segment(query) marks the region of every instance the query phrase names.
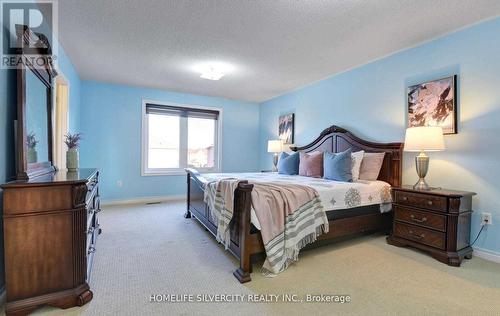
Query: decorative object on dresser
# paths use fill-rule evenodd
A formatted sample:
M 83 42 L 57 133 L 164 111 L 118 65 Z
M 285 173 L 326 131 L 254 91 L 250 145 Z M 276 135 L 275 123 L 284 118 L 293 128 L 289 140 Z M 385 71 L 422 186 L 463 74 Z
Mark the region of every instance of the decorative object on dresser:
M 452 76 L 419 84 L 408 87 L 408 127 L 431 126 L 438 126 L 443 128 L 444 134 L 457 134 L 457 75 Z
M 65 141 L 64 141 L 68 149 L 66 155 L 66 162 L 68 171 L 77 171 L 79 167 L 79 151 L 78 153 L 79 142 L 81 141 L 82 137 L 81 133 L 78 133 L 74 134 L 68 133 L 65 137 Z
M 3 190 L 3 220 L 4 234 L 6 294 L 5 315 L 25 315 L 37 308 L 46 305 L 63 308 L 83 305 L 90 301 L 93 295 L 89 287 L 90 276 L 97 237 L 101 232 L 97 216 L 100 211 L 98 180 L 98 171 L 94 169 L 81 169 L 77 172 L 55 171 L 52 160 L 54 127 L 52 123 L 53 112 L 52 83 L 56 73 L 49 62 L 39 67 L 34 67 L 30 64 L 17 67 L 17 128 L 15 137 L 16 141 L 16 179 L 0 186 Z M 33 38 L 46 39 L 42 34 L 34 34 L 27 26 L 16 26 L 18 42 L 23 58 L 44 58 L 33 53 Z M 24 45 L 32 48 L 29 57 L 25 56 Z M 36 155 L 31 151 L 36 147 Z
M 268 143 L 268 147 L 267 149 L 268 153 L 273 153 L 273 171 L 277 171 L 278 158 L 278 154 L 282 152 L 283 147 L 283 143 L 282 140 L 269 140 Z
M 36 136 L 34 132 L 32 132 L 27 135 L 27 162 L 30 163 L 36 163 L 38 159 L 37 151 L 36 150 L 36 146 L 40 142 L 36 140 Z
M 294 115 L 295 114 L 291 113 L 290 114 L 282 115 L 279 118 L 279 130 L 278 128 L 279 135 L 279 139 L 283 141 L 284 144 L 293 144 L 294 142 Z
M 425 177 L 428 171 L 429 165 L 429 157 L 424 153 L 427 151 L 441 151 L 445 149 L 442 128 L 440 127 L 413 127 L 406 130 L 404 147 L 404 151 L 408 151 L 421 152 L 415 159 L 416 170 L 419 177 L 419 179 L 413 187 L 415 189 L 424 190 L 428 190 L 429 187 L 425 180 Z
M 476 193 L 441 189 L 425 190 L 416 190 L 409 186 L 404 186 L 399 188 L 393 188 L 393 207 L 394 213 L 393 230 L 387 241 L 390 245 L 401 246 L 411 246 L 427 252 L 436 259 L 451 266 L 459 266 L 464 258 L 470 259 L 473 251 L 470 245 L 470 231 L 472 207 L 472 197 Z

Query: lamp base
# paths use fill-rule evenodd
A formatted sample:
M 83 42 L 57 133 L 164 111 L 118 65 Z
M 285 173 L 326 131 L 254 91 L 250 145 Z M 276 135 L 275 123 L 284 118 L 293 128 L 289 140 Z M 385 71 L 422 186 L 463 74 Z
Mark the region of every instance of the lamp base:
M 422 151 L 415 159 L 416 170 L 419 177 L 419 179 L 417 183 L 413 186 L 413 189 L 420 190 L 429 190 L 429 185 L 426 183 L 425 178 L 426 175 L 429 167 L 429 157 Z
M 273 160 L 273 172 L 277 172 L 278 170 L 277 166 L 278 162 L 278 157 L 279 159 L 278 153 L 274 153 Z
M 420 178 L 417 182 L 413 187 L 413 189 L 418 190 L 429 190 L 431 189 L 427 183 L 426 182 L 424 178 Z

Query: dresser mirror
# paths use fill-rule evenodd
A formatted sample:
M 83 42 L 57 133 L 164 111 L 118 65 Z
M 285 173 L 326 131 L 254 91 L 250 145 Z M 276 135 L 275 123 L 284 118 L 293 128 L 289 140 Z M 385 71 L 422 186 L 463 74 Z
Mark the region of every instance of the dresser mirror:
M 39 163 L 49 162 L 48 145 L 49 134 L 48 129 L 48 119 L 49 115 L 47 103 L 47 88 L 43 82 L 31 71 L 26 71 L 26 105 L 26 122 L 27 140 L 26 144 L 27 148 L 27 158 L 28 168 L 29 168 Z
M 27 180 L 42 175 L 49 174 L 55 170 L 52 161 L 53 149 L 52 145 L 53 129 L 52 121 L 53 113 L 53 79 L 56 74 L 50 61 L 51 49 L 45 36 L 31 31 L 28 27 L 19 24 L 16 29 L 20 49 L 19 53 L 23 55 L 23 60 L 49 61 L 40 66 L 35 66 L 27 62 L 17 68 L 17 94 L 18 98 L 17 111 L 17 129 L 16 133 L 17 163 L 17 180 Z M 33 47 L 45 47 L 35 51 Z

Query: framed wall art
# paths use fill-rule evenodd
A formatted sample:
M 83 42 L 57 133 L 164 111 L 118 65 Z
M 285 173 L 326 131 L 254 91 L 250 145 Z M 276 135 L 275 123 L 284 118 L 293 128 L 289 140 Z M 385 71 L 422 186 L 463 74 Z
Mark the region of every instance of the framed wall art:
M 293 144 L 294 140 L 294 114 L 292 113 L 290 114 L 283 115 L 279 117 L 279 139 L 283 141 L 284 144 Z
M 444 134 L 457 134 L 457 75 L 413 85 L 408 87 L 408 127 L 427 126 L 442 126 Z

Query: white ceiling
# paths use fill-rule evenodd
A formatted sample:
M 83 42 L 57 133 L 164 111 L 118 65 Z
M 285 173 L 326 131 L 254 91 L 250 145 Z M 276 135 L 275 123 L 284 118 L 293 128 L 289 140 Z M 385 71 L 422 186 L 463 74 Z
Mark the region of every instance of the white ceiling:
M 356 66 L 443 35 L 465 26 L 500 14 L 500 1 L 494 0 L 252 0 L 59 0 L 59 34 L 60 40 L 82 78 L 183 92 L 260 102 Z M 202 80 L 191 68 L 197 64 L 212 61 L 228 62 L 234 66 L 234 70 L 219 81 Z

